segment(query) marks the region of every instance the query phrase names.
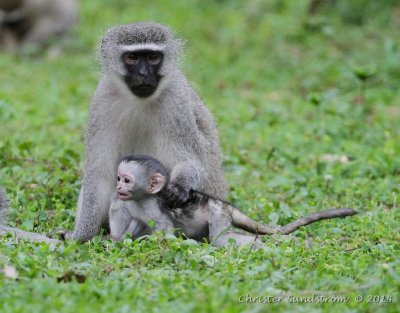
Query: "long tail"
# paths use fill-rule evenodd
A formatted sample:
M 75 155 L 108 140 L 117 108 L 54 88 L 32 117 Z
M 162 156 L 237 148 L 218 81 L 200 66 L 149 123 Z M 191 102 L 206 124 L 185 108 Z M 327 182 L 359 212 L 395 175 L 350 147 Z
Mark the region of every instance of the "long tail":
M 8 209 L 9 200 L 6 195 L 4 188 L 0 186 L 0 224 L 4 223 L 4 221 L 6 217 Z
M 350 216 L 358 214 L 358 212 L 350 208 L 340 208 L 336 209 L 333 209 L 317 212 L 305 217 L 303 217 L 282 227 L 280 232 L 283 234 L 287 234 L 291 233 L 295 231 L 301 227 L 321 220 L 335 218 Z
M 343 208 L 327 210 L 319 212 L 314 213 L 308 216 L 300 218 L 295 221 L 283 226 L 275 226 L 262 224 L 257 222 L 253 220 L 237 209 L 233 208 L 232 216 L 233 224 L 236 227 L 243 229 L 252 233 L 257 233 L 261 235 L 272 234 L 289 234 L 299 229 L 300 227 L 308 225 L 321 220 L 342 217 L 351 216 L 357 214 L 358 212 L 352 209 L 348 208 Z
M 268 225 L 257 222 L 252 219 L 236 208 L 232 206 L 230 207 L 231 213 L 233 226 L 255 234 L 266 235 L 266 234 L 270 235 L 280 233 L 282 229 L 281 226 Z
M 6 195 L 4 188 L 0 187 L 0 236 L 4 236 L 10 233 L 18 239 L 22 239 L 27 240 L 33 242 L 42 242 L 47 243 L 51 245 L 54 245 L 61 242 L 60 240 L 50 238 L 44 235 L 39 234 L 25 231 L 15 228 L 6 226 L 3 225 L 8 209 L 9 200 Z
M 0 236 L 4 236 L 8 234 L 8 233 L 12 234 L 15 238 L 20 239 L 27 240 L 33 242 L 41 242 L 46 243 L 52 245 L 54 245 L 61 242 L 60 240 L 47 237 L 47 236 L 36 233 L 24 231 L 16 228 L 0 225 Z
M 190 196 L 190 201 L 196 201 L 198 202 L 212 200 L 220 202 L 222 207 L 230 212 L 232 219 L 232 224 L 233 226 L 251 233 L 262 235 L 283 234 L 289 234 L 304 226 L 308 225 L 321 220 L 342 217 L 351 216 L 359 213 L 351 208 L 343 208 L 333 209 L 317 212 L 305 217 L 299 218 L 299 219 L 284 226 L 263 224 L 255 221 L 228 202 L 209 195 L 203 192 L 192 190 Z

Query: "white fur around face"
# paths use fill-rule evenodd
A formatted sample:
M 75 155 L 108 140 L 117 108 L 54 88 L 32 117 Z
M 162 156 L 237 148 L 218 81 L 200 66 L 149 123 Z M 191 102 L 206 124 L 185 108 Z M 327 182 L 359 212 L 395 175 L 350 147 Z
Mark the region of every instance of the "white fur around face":
M 128 52 L 132 52 L 144 50 L 148 50 L 158 52 L 162 52 L 164 55 L 164 59 L 170 58 L 166 50 L 166 46 L 154 43 L 136 43 L 138 44 L 126 45 L 118 45 L 114 51 L 110 54 L 107 63 L 107 67 L 111 68 L 114 71 L 122 75 L 126 74 L 126 70 L 122 62 L 121 58 L 122 54 Z
M 160 52 L 164 52 L 165 48 L 166 48 L 165 45 L 161 45 L 154 43 L 136 43 L 138 44 L 128 45 L 123 45 L 119 46 L 121 52 L 126 52 L 130 51 L 134 52 L 135 51 L 148 50 Z

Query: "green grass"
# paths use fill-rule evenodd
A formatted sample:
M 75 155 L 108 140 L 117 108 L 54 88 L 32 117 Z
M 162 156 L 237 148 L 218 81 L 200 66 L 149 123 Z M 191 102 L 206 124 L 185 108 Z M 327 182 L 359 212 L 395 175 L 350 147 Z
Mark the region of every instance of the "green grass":
M 154 20 L 171 26 L 187 43 L 182 67 L 216 118 L 224 154 L 224 169 L 231 188 L 228 198 L 257 220 L 282 224 L 313 211 L 342 206 L 355 207 L 361 214 L 351 218 L 321 222 L 304 228 L 287 238 L 283 236 L 266 237 L 264 251 L 231 248 L 217 249 L 208 245 L 158 236 L 142 242 L 101 242 L 98 238 L 83 245 L 72 243 L 52 249 L 45 245 L 18 242 L 11 237 L 0 239 L 0 270 L 9 264 L 18 271 L 17 281 L 0 272 L 0 312 L 266 312 L 398 312 L 400 284 L 400 213 L 398 199 L 400 184 L 400 71 L 399 8 L 386 2 L 340 1 L 334 9 L 327 8 L 314 17 L 306 13 L 307 1 L 144 1 L 81 1 L 81 18 L 70 39 L 63 43 L 61 56 L 57 58 L 0 55 L 0 184 L 6 187 L 12 206 L 8 224 L 31 231 L 46 233 L 56 229 L 72 229 L 74 220 L 83 154 L 83 138 L 89 102 L 97 82 L 99 69 L 94 56 L 98 39 L 107 26 L 141 20 Z M 279 304 L 239 303 L 239 297 L 247 294 L 253 296 L 304 296 L 348 297 L 348 303 L 303 304 L 283 303 Z M 324 154 L 349 156 L 350 163 L 326 162 L 321 159 Z M 391 296 L 391 303 L 367 303 L 368 296 Z M 365 72 L 372 74 L 365 87 L 357 76 Z M 357 294 L 365 298 L 360 304 L 355 301 Z

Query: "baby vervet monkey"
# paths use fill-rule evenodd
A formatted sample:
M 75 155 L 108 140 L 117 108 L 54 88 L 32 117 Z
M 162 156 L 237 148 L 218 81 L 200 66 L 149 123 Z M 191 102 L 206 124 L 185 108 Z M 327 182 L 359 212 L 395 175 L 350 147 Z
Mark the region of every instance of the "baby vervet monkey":
M 111 237 L 116 240 L 120 240 L 126 233 L 131 234 L 133 238 L 145 235 L 150 234 L 154 231 L 165 231 L 173 234 L 175 227 L 171 211 L 167 209 L 165 201 L 158 196 L 161 191 L 166 185 L 168 179 L 168 175 L 163 165 L 155 159 L 145 156 L 130 156 L 123 159 L 118 167 L 118 171 L 116 193 L 111 200 L 109 219 Z M 147 222 L 154 221 L 154 226 L 152 229 Z
M 188 200 L 178 208 L 168 207 L 164 198 L 163 192 L 168 182 L 168 173 L 162 164 L 157 160 L 149 156 L 138 155 L 125 157 L 118 166 L 118 171 L 116 193 L 112 200 L 109 214 L 110 222 L 111 237 L 116 240 L 121 240 L 125 234 L 130 234 L 134 239 L 144 235 L 150 234 L 154 231 L 164 231 L 168 233 L 174 233 L 198 240 L 206 239 L 216 246 L 223 246 L 228 244 L 232 238 L 236 245 L 253 244 L 262 244 L 257 235 L 288 234 L 301 227 L 323 219 L 350 216 L 358 213 L 354 210 L 345 208 L 322 211 L 297 220 L 284 226 L 275 226 L 258 223 L 230 204 L 205 193 L 191 190 Z M 249 232 L 255 235 L 236 232 L 232 230 L 232 226 Z M 149 221 L 153 222 L 154 226 L 150 227 Z

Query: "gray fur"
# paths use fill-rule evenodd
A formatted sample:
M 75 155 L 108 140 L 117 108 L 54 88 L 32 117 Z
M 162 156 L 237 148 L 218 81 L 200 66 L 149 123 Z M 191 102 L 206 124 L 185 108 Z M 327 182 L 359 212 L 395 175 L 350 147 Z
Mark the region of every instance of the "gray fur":
M 99 45 L 97 54 L 102 66 L 105 71 L 113 71 L 122 74 L 124 70 L 120 61 L 120 53 L 123 46 L 139 44 L 154 44 L 164 48 L 162 49 L 164 56 L 168 61 L 168 63 L 164 65 L 161 73 L 165 75 L 169 75 L 170 71 L 176 67 L 183 44 L 181 40 L 175 38 L 171 30 L 167 27 L 163 25 L 151 22 L 140 22 L 136 23 L 111 27 L 106 33 L 102 39 Z
M 204 194 L 197 194 L 194 192 L 185 207 L 181 209 L 172 209 L 172 217 L 176 225 L 179 226 L 178 233 L 182 234 L 189 238 L 200 240 L 206 239 L 215 246 L 219 247 L 227 245 L 232 239 L 234 244 L 238 246 L 246 244 L 253 244 L 258 247 L 263 243 L 255 235 L 244 233 L 238 233 L 233 227 L 235 224 L 233 218 L 235 212 L 240 211 L 228 203 L 214 198 Z M 249 218 L 251 221 L 256 222 Z
M 2 224 L 6 220 L 9 206 L 9 200 L 3 187 L 0 186 L 0 221 Z
M 167 233 L 174 233 L 175 227 L 174 222 L 169 211 L 159 204 L 158 199 L 155 197 L 148 198 L 137 200 L 124 201 L 114 198 L 110 207 L 110 229 L 111 237 L 115 240 L 121 240 L 125 234 L 130 234 L 135 239 L 144 235 L 159 231 L 163 231 Z M 154 221 L 154 227 L 149 227 L 149 221 Z
M 149 231 L 162 230 L 170 233 L 174 232 L 192 239 L 201 240 L 205 238 L 215 246 L 226 246 L 232 238 L 237 246 L 251 244 L 258 249 L 262 244 L 257 235 L 288 234 L 304 226 L 323 219 L 350 216 L 358 213 L 354 210 L 346 208 L 330 210 L 315 213 L 297 220 L 284 226 L 267 225 L 254 221 L 238 209 L 225 201 L 217 199 L 207 194 L 192 190 L 191 196 L 185 204 L 179 208 L 169 208 L 163 198 L 162 192 L 155 196 L 144 191 L 143 194 L 137 194 L 129 200 L 123 201 L 114 199 L 110 211 L 111 237 L 119 241 L 127 233 L 136 238 L 144 234 L 130 228 L 131 220 L 137 220 L 145 224 L 151 219 L 155 224 L 154 229 Z M 149 181 L 148 173 L 148 168 L 163 168 L 159 161 L 153 159 L 146 162 L 138 162 L 128 170 L 132 176 L 136 182 Z M 250 232 L 252 234 L 236 232 L 232 227 Z M 163 184 L 168 183 L 167 176 Z M 157 173 L 164 173 L 163 169 Z M 134 188 L 139 189 L 140 185 Z M 139 190 L 147 190 L 143 188 Z
M 197 94 L 192 88 L 177 64 L 178 55 L 181 47 L 181 41 L 174 38 L 171 31 L 165 26 L 149 22 L 140 22 L 111 28 L 102 39 L 99 52 L 103 70 L 100 81 L 92 99 L 86 136 L 84 176 L 78 204 L 78 211 L 74 231 L 71 237 L 78 240 L 85 241 L 98 234 L 101 227 L 107 225 L 111 197 L 113 193 L 116 169 L 119 162 L 123 156 L 131 154 L 145 154 L 159 159 L 170 173 L 171 185 L 180 184 L 187 192 L 191 189 L 196 189 L 224 198 L 228 192 L 221 165 L 221 157 L 219 141 L 214 119 Z M 163 77 L 155 93 L 148 98 L 138 98 L 131 93 L 122 79 L 124 73 L 120 58 L 122 46 L 128 46 L 134 44 L 152 44 L 164 50 L 164 61 L 160 71 Z
M 58 243 L 60 243 L 60 241 L 56 239 L 52 239 L 47 237 L 43 235 L 30 232 L 23 231 L 19 229 L 11 227 L 5 226 L 3 224 L 6 218 L 7 213 L 8 209 L 9 200 L 6 195 L 5 191 L 0 185 L 0 236 L 4 236 L 10 233 L 16 238 L 30 241 L 35 242 L 42 242 L 47 243 L 53 246 Z
M 66 32 L 77 20 L 77 0 L 0 0 L 0 50 L 13 52 L 19 48 L 29 45 L 33 45 L 39 48 L 43 46 L 50 37 L 58 36 Z
M 111 237 L 115 240 L 122 240 L 125 234 L 130 234 L 134 239 L 158 231 L 163 231 L 167 233 L 176 233 L 199 241 L 205 239 L 217 246 L 223 246 L 229 243 L 229 239 L 234 239 L 236 245 L 251 244 L 261 245 L 261 241 L 253 235 L 236 233 L 232 229 L 234 212 L 239 211 L 224 201 L 215 199 L 204 194 L 194 193 L 184 206 L 180 208 L 169 208 L 163 198 L 163 187 L 168 184 L 168 178 L 162 164 L 158 160 L 144 156 L 137 157 L 133 156 L 123 159 L 118 168 L 118 178 L 117 191 L 130 191 L 130 199 L 120 200 L 116 194 L 112 199 L 109 214 Z M 164 176 L 165 180 L 160 180 L 159 188 L 161 192 L 151 193 L 148 187 L 151 178 L 155 173 Z M 122 176 L 129 174 L 130 181 L 135 183 L 128 185 L 122 181 Z M 148 227 L 150 220 L 154 222 L 154 228 Z M 148 226 L 138 228 L 137 224 Z M 129 160 L 133 160 L 129 167 Z
M 173 234 L 175 226 L 170 211 L 165 209 L 165 205 L 154 195 L 162 191 L 166 185 L 168 180 L 168 175 L 163 165 L 157 160 L 148 156 L 132 156 L 123 158 L 118 167 L 116 190 L 116 194 L 112 197 L 109 215 L 109 220 L 111 236 L 114 240 L 121 240 L 125 234 L 129 234 L 134 238 L 153 233 L 155 231 L 165 231 Z M 154 227 L 149 226 L 150 220 L 155 222 Z

